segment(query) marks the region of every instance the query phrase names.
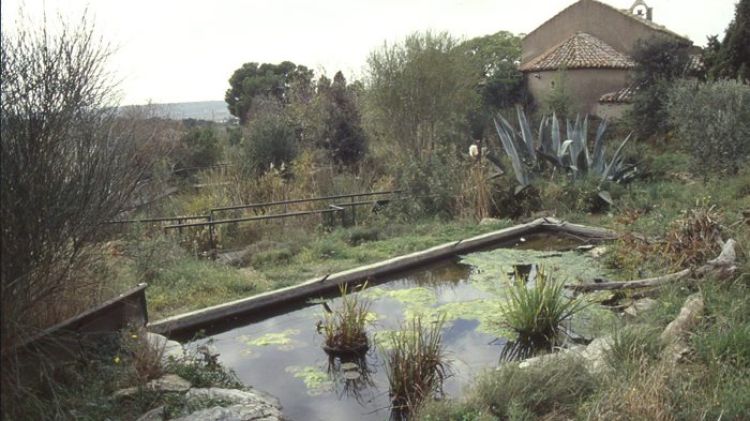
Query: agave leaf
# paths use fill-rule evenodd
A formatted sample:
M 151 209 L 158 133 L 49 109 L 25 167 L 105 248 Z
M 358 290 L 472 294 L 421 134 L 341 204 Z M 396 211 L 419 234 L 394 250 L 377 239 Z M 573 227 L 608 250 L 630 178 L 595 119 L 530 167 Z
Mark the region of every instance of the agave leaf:
M 603 135 L 607 127 L 608 122 L 605 118 L 600 124 L 597 130 L 594 146 L 593 158 L 592 167 L 595 173 L 602 174 L 605 168 L 604 149 L 603 139 Z
M 574 141 L 570 139 L 566 139 L 562 144 L 561 147 L 558 152 L 558 157 L 562 159 L 562 158 L 566 153 Z
M 560 137 L 560 132 L 559 121 L 554 112 L 553 113 L 552 118 L 551 133 L 552 149 L 554 153 L 559 155 L 559 151 L 561 146 Z
M 586 149 L 584 147 L 583 151 L 579 152 L 578 156 L 577 157 L 576 162 L 578 170 L 582 173 L 587 173 L 589 168 L 589 164 L 588 160 L 587 153 L 585 153 Z
M 586 172 L 591 165 L 591 158 L 589 154 L 587 141 L 588 131 L 588 115 L 586 115 L 583 121 L 582 126 L 579 132 L 579 137 L 582 150 L 585 157 L 586 163 Z
M 543 159 L 548 161 L 557 167 L 564 167 L 564 164 L 561 159 L 556 156 L 555 154 L 542 150 L 537 150 L 537 153 L 539 157 Z
M 621 144 L 615 152 L 609 165 L 607 166 L 602 174 L 601 181 L 600 183 L 608 179 L 609 174 L 612 170 L 620 157 L 622 150 L 631 137 L 632 133 L 630 133 Z
M 504 149 L 511 160 L 512 165 L 517 180 L 521 186 L 527 186 L 529 183 L 529 178 L 516 149 L 510 133 L 509 133 L 498 123 L 497 119 L 493 119 L 495 127 Z
M 532 163 L 536 163 L 536 158 L 534 152 L 534 146 L 533 135 L 527 119 L 525 113 L 520 106 L 517 105 L 516 108 L 520 131 L 526 150 L 526 152 L 530 159 Z
M 599 199 L 600 198 L 609 205 L 612 206 L 614 203 L 612 198 L 609 192 L 607 191 L 602 191 L 598 192 L 598 194 Z
M 543 116 L 541 120 L 539 130 L 538 132 L 540 145 L 539 149 L 544 151 L 548 153 L 551 151 L 551 144 L 549 136 L 545 136 L 546 131 L 546 127 L 549 121 L 549 117 Z

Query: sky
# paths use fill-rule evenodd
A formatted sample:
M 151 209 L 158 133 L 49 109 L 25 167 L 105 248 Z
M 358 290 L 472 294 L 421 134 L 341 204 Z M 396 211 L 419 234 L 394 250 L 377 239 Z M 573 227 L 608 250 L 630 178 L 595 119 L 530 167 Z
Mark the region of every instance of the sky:
M 418 30 L 447 31 L 458 38 L 469 38 L 506 30 L 515 33 L 528 33 L 576 0 L 196 0 L 2 0 L 2 31 L 11 30 L 17 25 L 19 9 L 32 22 L 39 22 L 44 9 L 48 17 L 79 18 L 86 8 L 92 17 L 98 34 L 117 49 L 109 64 L 120 82 L 121 104 L 164 103 L 215 100 L 222 100 L 232 72 L 246 62 L 275 63 L 288 60 L 331 76 L 340 69 L 350 81 L 364 76 L 367 56 L 386 42 L 393 43 Z M 736 0 L 646 0 L 654 10 L 654 21 L 690 38 L 696 45 L 705 45 L 707 35 L 717 34 L 721 36 L 733 17 Z M 633 0 L 602 0 L 616 8 L 628 8 Z

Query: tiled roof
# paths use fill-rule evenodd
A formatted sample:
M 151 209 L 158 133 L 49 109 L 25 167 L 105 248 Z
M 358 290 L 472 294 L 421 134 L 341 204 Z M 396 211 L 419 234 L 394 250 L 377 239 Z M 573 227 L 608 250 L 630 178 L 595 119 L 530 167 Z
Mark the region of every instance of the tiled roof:
M 633 85 L 630 85 L 617 91 L 607 93 L 601 96 L 599 100 L 600 103 L 630 103 L 633 101 L 633 97 L 638 88 Z
M 578 32 L 565 41 L 521 66 L 520 71 L 532 71 L 555 70 L 562 69 L 590 68 L 632 69 L 636 64 L 631 57 L 617 51 L 603 41 L 587 33 Z

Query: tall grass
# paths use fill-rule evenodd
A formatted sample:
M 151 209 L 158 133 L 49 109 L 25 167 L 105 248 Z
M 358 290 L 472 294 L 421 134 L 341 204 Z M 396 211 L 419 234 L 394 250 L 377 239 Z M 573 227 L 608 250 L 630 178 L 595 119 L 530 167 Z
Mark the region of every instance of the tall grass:
M 341 284 L 339 287 L 341 295 L 340 305 L 333 309 L 324 304 L 326 311 L 323 319 L 318 325 L 318 331 L 324 335 L 324 349 L 331 353 L 360 353 L 366 351 L 369 344 L 366 329 L 371 301 L 358 294 L 349 294 L 347 284 Z
M 390 337 L 385 360 L 386 364 L 386 374 L 389 382 L 390 394 L 395 414 L 403 414 L 414 410 L 420 406 L 424 399 L 442 394 L 442 383 L 449 375 L 449 364 L 442 343 L 442 329 L 445 323 L 445 316 L 434 321 L 426 322 L 418 315 L 403 324 L 400 333 Z
M 517 273 L 508 285 L 508 300 L 501 305 L 503 316 L 503 324 L 517 332 L 521 341 L 539 344 L 547 344 L 554 343 L 559 335 L 561 324 L 586 306 L 586 302 L 581 299 L 571 299 L 565 296 L 562 282 L 559 282 L 546 273 L 540 266 L 533 287 L 528 287 L 526 278 Z

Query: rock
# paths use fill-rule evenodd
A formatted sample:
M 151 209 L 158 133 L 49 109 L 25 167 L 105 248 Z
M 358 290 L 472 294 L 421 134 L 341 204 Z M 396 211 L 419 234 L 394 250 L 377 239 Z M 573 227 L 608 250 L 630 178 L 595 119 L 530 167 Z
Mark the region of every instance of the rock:
M 627 316 L 635 317 L 641 313 L 646 312 L 654 307 L 659 303 L 655 300 L 650 298 L 644 298 L 635 301 L 623 311 Z
M 254 389 L 244 390 L 217 388 L 195 388 L 190 390 L 185 394 L 185 398 L 191 400 L 218 400 L 227 401 L 236 404 L 253 404 L 279 407 L 280 405 L 277 399 L 267 394 Z
M 159 351 L 163 351 L 162 356 L 162 364 L 166 364 L 171 360 L 181 360 L 185 358 L 185 352 L 183 347 L 179 342 L 171 340 L 162 335 L 150 332 L 146 332 L 146 341 L 151 348 Z
M 226 407 L 217 406 L 210 408 L 194 412 L 186 416 L 174 419 L 174 421 L 278 421 L 283 420 L 279 409 L 260 407 L 249 405 L 237 404 Z
M 217 406 L 201 410 L 177 419 L 183 421 L 248 421 L 253 420 L 262 421 L 282 420 L 279 402 L 276 399 L 256 390 L 244 390 L 213 388 L 205 389 L 191 389 L 185 394 L 185 398 L 192 401 L 218 401 L 230 402 L 230 405 L 225 407 Z
M 535 357 L 522 361 L 519 365 L 520 368 L 524 368 L 541 363 L 553 363 L 557 359 L 576 355 L 582 358 L 586 361 L 586 366 L 589 372 L 595 375 L 600 373 L 606 369 L 606 359 L 605 361 L 606 352 L 612 347 L 612 339 L 609 337 L 595 338 L 589 345 L 585 346 L 580 345 L 561 350 L 555 353 L 547 354 Z
M 704 302 L 700 293 L 696 293 L 687 298 L 677 317 L 671 322 L 667 326 L 661 334 L 660 339 L 665 343 L 673 342 L 678 340 L 690 329 L 698 323 L 703 312 L 704 306 Z
M 590 256 L 594 258 L 598 258 L 602 256 L 608 251 L 608 247 L 606 246 L 597 246 L 593 248 L 588 252 Z
M 164 414 L 165 406 L 160 406 L 149 411 L 144 414 L 135 421 L 163 421 L 165 418 Z
M 191 386 L 190 382 L 174 374 L 167 374 L 158 379 L 152 380 L 145 384 L 141 389 L 156 392 L 184 392 L 189 390 Z M 120 399 L 129 397 L 135 394 L 140 390 L 137 386 L 116 391 L 112 396 L 116 399 Z
M 353 370 L 357 370 L 360 368 L 359 367 L 356 363 L 350 362 L 345 362 L 341 364 L 341 369 L 347 371 Z

